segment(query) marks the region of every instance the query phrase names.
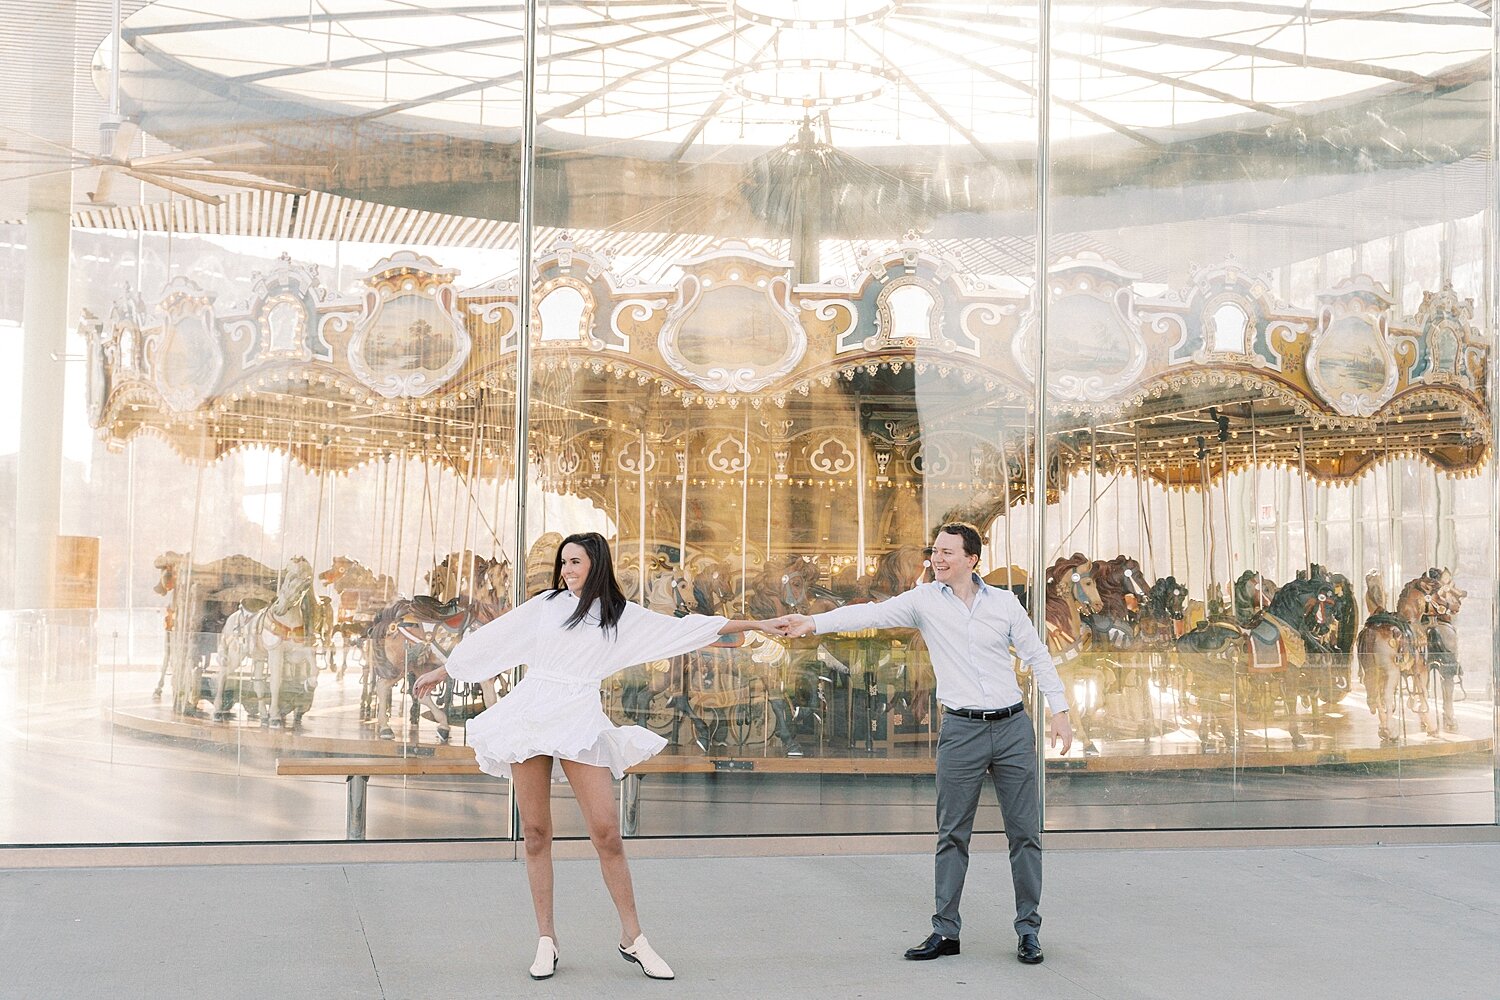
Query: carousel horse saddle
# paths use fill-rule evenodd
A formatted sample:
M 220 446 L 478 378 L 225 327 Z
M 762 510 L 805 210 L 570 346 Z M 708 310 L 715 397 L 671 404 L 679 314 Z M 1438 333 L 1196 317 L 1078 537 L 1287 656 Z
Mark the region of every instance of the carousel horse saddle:
M 411 599 L 407 619 L 426 624 L 436 624 L 451 627 L 459 627 L 467 613 L 460 598 L 454 598 L 446 602 L 441 602 L 429 595 L 417 595 Z
M 1386 611 L 1381 611 L 1369 616 L 1365 622 L 1366 627 L 1386 626 L 1399 628 L 1407 634 L 1411 635 L 1411 627 L 1409 622 L 1404 618 L 1394 613 Z
M 1263 617 L 1247 628 L 1246 633 L 1250 639 L 1252 668 L 1261 669 L 1282 669 L 1286 667 L 1285 649 L 1282 639 L 1282 630 L 1272 618 Z

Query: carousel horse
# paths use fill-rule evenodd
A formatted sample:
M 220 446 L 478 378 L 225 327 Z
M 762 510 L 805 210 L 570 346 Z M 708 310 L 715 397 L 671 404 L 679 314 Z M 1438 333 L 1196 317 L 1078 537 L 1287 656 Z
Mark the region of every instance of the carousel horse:
M 1437 672 L 1440 689 L 1443 732 L 1458 733 L 1454 709 L 1455 687 L 1463 673 L 1458 658 L 1458 637 L 1452 618 L 1461 610 L 1462 601 L 1468 593 L 1454 586 L 1440 587 L 1435 597 L 1433 612 L 1429 620 L 1426 639 L 1427 658 L 1431 668 Z
M 1339 655 L 1343 657 L 1346 664 L 1353 651 L 1359 624 L 1359 608 L 1352 581 L 1341 574 L 1331 573 L 1326 576 L 1333 589 L 1333 614 L 1336 625 L 1331 629 L 1325 642 Z
M 389 721 L 394 689 L 404 681 L 410 689 L 421 673 L 444 662 L 461 635 L 469 627 L 471 614 L 457 599 L 444 603 L 428 595 L 419 595 L 409 600 L 399 600 L 381 612 L 371 630 L 372 660 L 375 678 L 375 721 L 378 739 L 395 739 Z M 452 699 L 454 682 L 447 680 L 410 706 L 411 742 L 415 742 L 422 707 L 426 706 L 436 723 L 439 742 L 446 744 L 451 734 L 446 709 Z
M 343 649 L 335 670 L 338 681 L 345 679 L 350 649 L 361 648 L 363 679 L 368 683 L 368 650 L 362 648 L 365 637 L 379 612 L 395 599 L 396 583 L 389 575 L 377 574 L 357 560 L 344 556 L 335 556 L 329 568 L 319 574 L 318 580 L 333 593 L 335 608 L 334 634 Z
M 1084 621 L 1085 615 L 1100 606 L 1100 597 L 1093 578 L 1093 562 L 1080 553 L 1059 559 L 1048 569 L 1045 580 L 1045 610 L 1046 642 L 1058 665 L 1058 671 L 1068 693 L 1068 699 L 1074 708 L 1074 723 L 1078 729 L 1083 751 L 1086 755 L 1098 754 L 1098 748 L 1093 739 L 1095 716 L 1100 709 L 1103 691 L 1109 686 L 1108 667 L 1088 654 L 1092 649 L 1093 634 Z
M 276 571 L 244 555 L 234 555 L 203 564 L 194 564 L 186 553 L 166 552 L 153 562 L 160 575 L 153 589 L 159 595 L 170 597 L 164 616 L 165 640 L 161 669 L 153 697 L 160 698 L 169 671 L 172 677 L 174 710 L 184 714 L 196 714 L 204 676 L 217 649 L 219 633 L 241 600 L 247 598 L 268 600 L 275 594 Z
M 510 592 L 511 576 L 509 560 L 504 558 L 483 558 L 471 552 L 454 553 L 444 556 L 426 576 L 430 596 L 442 605 L 457 601 L 457 607 L 469 613 L 467 629 L 477 628 L 496 619 L 511 608 Z M 508 689 L 506 678 L 502 675 L 477 682 L 475 686 L 460 685 L 461 692 L 470 696 L 476 689 L 485 708 L 493 706 L 501 694 L 497 683 Z
M 1319 710 L 1319 701 L 1335 705 L 1348 693 L 1350 685 L 1350 666 L 1358 624 L 1358 607 L 1351 582 L 1341 574 L 1331 573 L 1321 565 L 1313 564 L 1307 572 L 1299 571 L 1298 580 L 1309 579 L 1327 584 L 1331 591 L 1329 600 L 1318 605 L 1303 623 L 1303 629 L 1311 654 L 1308 667 L 1303 670 L 1301 690 L 1315 712 Z
M 1329 612 L 1333 588 L 1324 580 L 1298 579 L 1278 589 L 1258 617 L 1243 625 L 1228 616 L 1203 622 L 1177 640 L 1176 651 L 1187 691 L 1193 696 L 1199 708 L 1199 738 L 1206 746 L 1215 727 L 1214 720 L 1241 704 L 1248 711 L 1234 711 L 1236 739 L 1244 737 L 1243 719 L 1256 705 L 1267 726 L 1279 699 L 1287 711 L 1288 729 L 1293 747 L 1305 746 L 1298 715 L 1298 698 L 1303 686 L 1309 646 L 1320 648 L 1313 629 L 1322 627 Z M 1237 581 L 1235 593 L 1251 599 L 1251 604 L 1270 588 L 1252 570 Z M 1225 706 L 1225 695 L 1233 700 Z
M 1294 748 L 1304 745 L 1298 721 L 1298 697 L 1306 695 L 1314 712 L 1318 712 L 1318 683 L 1311 668 L 1313 657 L 1329 653 L 1329 649 L 1318 636 L 1328 632 L 1333 606 L 1333 588 L 1326 579 L 1311 579 L 1303 577 L 1292 581 L 1276 590 L 1259 619 L 1247 627 L 1249 642 L 1249 677 L 1259 685 L 1251 690 L 1262 699 L 1263 714 L 1268 720 L 1277 693 L 1287 708 L 1290 735 Z
M 816 561 L 806 556 L 792 555 L 766 564 L 747 577 L 744 598 L 748 614 L 755 618 L 773 618 L 792 613 L 812 615 L 833 609 L 837 604 L 830 592 L 818 585 L 819 567 Z M 801 639 L 788 640 L 789 661 L 784 672 L 794 680 L 782 688 L 788 691 L 794 726 L 806 713 L 809 718 L 819 718 L 819 707 L 827 701 L 827 688 L 838 683 L 838 668 L 828 662 L 829 656 L 820 637 L 814 636 Z
M 1171 653 L 1179 636 L 1185 632 L 1184 621 L 1188 590 L 1171 575 L 1158 579 L 1149 589 L 1139 611 L 1139 649 L 1149 658 L 1150 674 L 1160 689 L 1172 698 L 1174 719 L 1181 719 L 1184 714 L 1182 700 L 1183 685 L 1176 672 Z
M 818 689 L 811 693 L 821 702 L 827 700 L 823 687 L 838 678 L 848 677 L 855 706 L 864 710 L 867 739 L 884 730 L 886 716 L 892 724 L 915 728 L 931 724 L 935 680 L 925 642 L 917 629 L 883 629 L 879 640 L 824 638 L 816 650 Z M 877 557 L 872 573 L 865 577 L 846 604 L 877 603 L 894 597 L 924 583 L 930 568 L 927 549 L 913 545 L 901 545 Z M 831 598 L 832 593 L 819 589 L 818 597 Z
M 321 635 L 331 628 L 331 611 L 313 594 L 314 572 L 306 559 L 297 555 L 288 562 L 273 600 L 262 608 L 248 603 L 229 617 L 221 633 L 219 682 L 215 692 L 216 711 L 223 712 L 223 685 L 245 659 L 250 662 L 253 689 L 261 705 L 261 724 L 279 728 L 290 715 L 295 726 L 311 706 L 318 672 L 315 652 Z
M 562 543 L 563 535 L 554 531 L 543 533 L 533 544 L 527 554 L 524 568 L 525 594 L 529 598 L 552 588 L 556 582 L 553 577 L 553 572 L 557 553 Z
M 1092 574 L 1100 599 L 1099 606 L 1085 615 L 1086 622 L 1093 632 L 1095 648 L 1129 649 L 1135 646 L 1139 637 L 1140 611 L 1148 592 L 1144 574 L 1137 560 L 1120 555 L 1111 560 L 1097 560 L 1092 563 Z
M 1142 606 L 1140 617 L 1140 635 L 1143 644 L 1149 648 L 1167 648 L 1182 634 L 1188 590 L 1171 575 L 1158 579 L 1151 587 Z
M 926 548 L 913 545 L 902 545 L 879 556 L 866 586 L 864 599 L 875 602 L 883 601 L 920 585 L 929 579 L 930 562 Z M 927 724 L 932 712 L 931 692 L 935 690 L 935 676 L 932 671 L 926 644 L 919 630 L 896 630 L 891 634 L 905 639 L 905 705 L 900 707 L 902 716 L 910 715 L 915 726 Z
M 164 613 L 164 639 L 163 656 L 153 698 L 160 699 L 169 672 L 173 681 L 173 707 L 179 714 L 195 713 L 199 682 L 214 648 L 205 641 L 205 634 L 211 637 L 222 627 L 227 614 L 206 600 L 206 595 L 216 588 L 204 575 L 191 575 L 191 584 L 184 585 L 190 576 L 188 555 L 168 551 L 157 558 L 153 565 L 161 574 L 153 589 L 158 595 L 170 597 Z
M 815 584 L 820 573 L 816 561 L 806 556 L 792 555 L 778 562 L 769 562 L 747 581 L 746 596 L 748 610 L 755 618 L 776 618 L 789 613 L 814 614 L 833 609 L 836 605 L 828 592 Z
M 734 585 L 734 571 L 727 562 L 704 561 L 692 575 L 693 602 L 697 613 L 709 615 L 724 615 L 731 618 L 730 612 L 740 596 Z
M 1112 665 L 1112 685 L 1101 694 L 1108 716 L 1114 721 L 1129 727 L 1148 740 L 1158 729 L 1151 703 L 1150 672 L 1157 655 L 1142 648 L 1142 609 L 1150 591 L 1138 560 L 1120 554 L 1112 560 L 1097 560 L 1092 564 L 1094 581 L 1100 598 L 1098 607 L 1085 614 L 1084 621 L 1093 633 L 1094 656 Z
M 1270 605 L 1278 589 L 1277 585 L 1255 570 L 1245 570 L 1236 580 L 1233 585 L 1233 618 L 1241 625 L 1247 627 L 1258 618 Z
M 828 589 L 841 605 L 855 602 L 864 598 L 868 590 L 869 578 L 861 575 L 860 568 L 855 562 L 851 561 L 830 575 Z
M 878 602 L 912 589 L 921 583 L 929 568 L 929 562 L 925 548 L 913 545 L 902 545 L 878 557 L 875 570 L 870 576 L 864 588 L 864 594 L 868 600 Z
M 1237 739 L 1243 737 L 1243 720 L 1233 706 L 1245 698 L 1243 665 L 1246 660 L 1249 640 L 1244 629 L 1230 620 L 1205 620 L 1200 621 L 1175 640 L 1173 651 L 1180 688 L 1194 703 L 1197 710 L 1197 734 L 1201 745 L 1207 750 L 1214 741 L 1229 742 L 1228 731 L 1224 725 L 1224 717 L 1232 713 L 1235 719 L 1234 735 Z
M 696 602 L 691 581 L 681 569 L 668 566 L 651 576 L 646 587 L 645 605 L 653 611 L 676 617 L 682 617 L 693 612 Z
M 1385 611 L 1386 595 L 1381 569 L 1372 569 L 1366 573 L 1366 586 L 1365 597 L 1368 614 L 1375 615 Z
M 1437 598 L 1442 586 L 1441 571 L 1430 570 L 1406 584 L 1401 591 L 1394 611 L 1378 611 L 1367 618 L 1356 639 L 1356 646 L 1360 677 L 1366 689 L 1367 703 L 1371 713 L 1377 716 L 1379 736 L 1383 744 L 1394 744 L 1401 739 L 1391 727 L 1391 716 L 1398 706 L 1398 690 L 1404 679 L 1409 680 L 1424 732 L 1436 736 L 1437 728 L 1427 696 L 1429 666 L 1425 642 L 1429 630 L 1423 627 L 1425 619 L 1445 614 L 1448 606 Z

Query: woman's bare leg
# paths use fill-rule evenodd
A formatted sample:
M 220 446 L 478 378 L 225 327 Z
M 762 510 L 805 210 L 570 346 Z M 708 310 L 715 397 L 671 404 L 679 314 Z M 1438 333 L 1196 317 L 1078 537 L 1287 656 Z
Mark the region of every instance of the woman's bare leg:
M 551 756 L 537 756 L 512 765 L 511 778 L 522 825 L 526 859 L 526 870 L 534 907 L 539 936 L 557 939 L 554 923 L 554 881 L 551 849 L 553 834 L 551 810 L 551 784 L 552 760 Z
M 611 772 L 606 768 L 563 759 L 562 765 L 586 823 L 591 841 L 599 857 L 603 879 L 617 909 L 621 923 L 622 947 L 629 947 L 641 933 L 629 870 L 620 833 Z

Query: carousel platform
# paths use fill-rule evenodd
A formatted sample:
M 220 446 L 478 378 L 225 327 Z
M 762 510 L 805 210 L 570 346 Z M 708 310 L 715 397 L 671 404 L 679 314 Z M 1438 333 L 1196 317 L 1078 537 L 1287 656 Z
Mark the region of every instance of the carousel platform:
M 1404 717 L 1405 736 L 1395 743 L 1381 744 L 1374 716 L 1363 705 L 1363 692 L 1356 687 L 1338 704 L 1300 717 L 1302 746 L 1295 746 L 1283 712 L 1267 725 L 1246 721 L 1243 738 L 1200 741 L 1190 720 L 1173 720 L 1165 711 L 1147 728 L 1150 736 L 1098 736 L 1090 748 L 1079 739 L 1067 756 L 1048 751 L 1049 771 L 1102 773 L 1373 765 L 1489 754 L 1494 746 L 1489 705 L 1473 697 L 1454 706 L 1458 731 L 1427 735 L 1413 712 Z M 358 680 L 350 676 L 341 683 L 329 677 L 319 683 L 311 708 L 297 726 L 270 728 L 239 713 L 225 721 L 176 714 L 166 700 L 154 700 L 148 691 L 123 695 L 105 717 L 118 731 L 221 748 L 227 746 L 265 751 L 272 755 L 419 756 L 472 760 L 461 721 L 453 724 L 449 743 L 442 743 L 429 716 L 413 727 L 407 724 L 407 704 L 392 708 L 393 739 L 377 739 L 375 724 L 360 719 Z M 936 737 L 902 733 L 883 740 L 819 739 L 816 733 L 804 735 L 803 756 L 788 759 L 775 736 L 737 745 L 713 745 L 707 755 L 691 742 L 692 728 L 683 720 L 663 758 L 683 772 L 753 770 L 759 760 L 778 772 L 834 773 L 839 772 L 932 773 Z M 859 766 L 875 759 L 883 763 L 877 767 Z

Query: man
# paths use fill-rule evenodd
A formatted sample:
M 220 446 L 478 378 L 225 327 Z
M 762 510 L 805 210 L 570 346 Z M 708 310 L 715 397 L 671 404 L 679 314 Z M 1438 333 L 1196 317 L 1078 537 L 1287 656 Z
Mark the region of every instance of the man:
M 1019 960 L 1026 964 L 1042 963 L 1039 905 L 1042 877 L 1036 747 L 1033 729 L 1011 663 L 1012 649 L 1029 667 L 1051 710 L 1050 741 L 1066 755 L 1073 741 L 1064 689 L 1050 654 L 1017 598 L 1007 590 L 988 586 L 975 574 L 982 543 L 974 526 L 950 522 L 939 529 L 930 553 L 933 580 L 880 603 L 848 606 L 812 616 L 788 615 L 781 630 L 791 636 L 881 628 L 919 628 L 930 651 L 939 698 L 945 713 L 937 750 L 937 826 L 933 934 L 904 955 L 909 960 L 928 960 L 960 953 L 959 906 L 969 858 L 969 845 L 981 788 L 987 771 L 992 774 L 1007 836 L 1015 897 Z

